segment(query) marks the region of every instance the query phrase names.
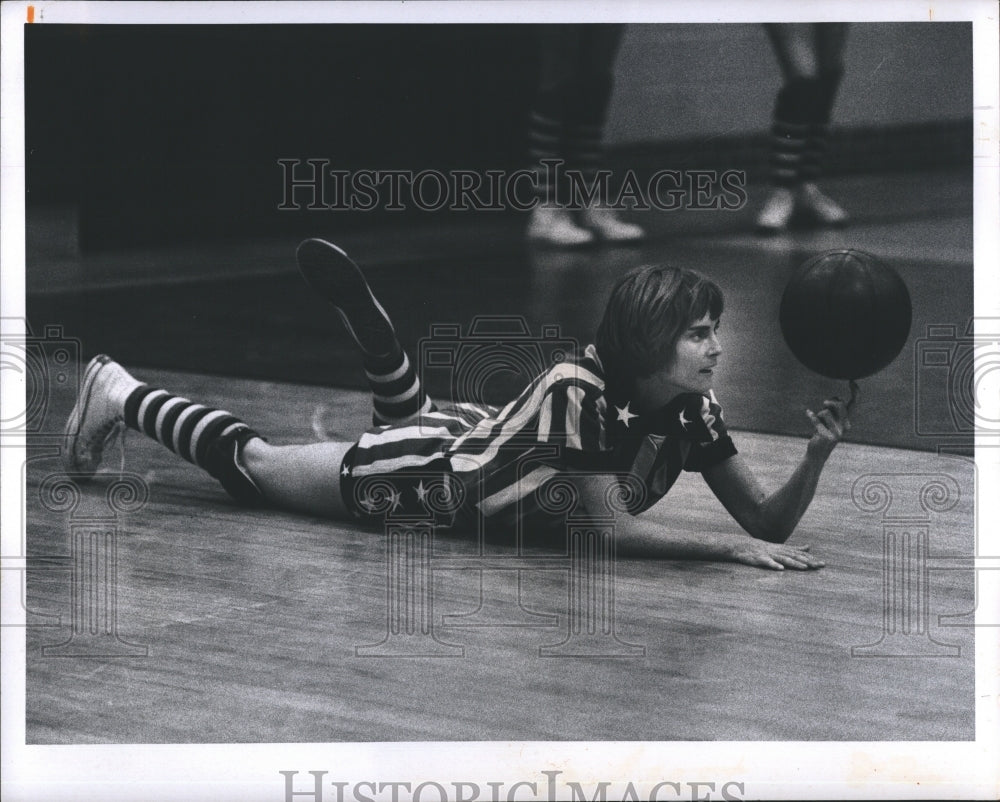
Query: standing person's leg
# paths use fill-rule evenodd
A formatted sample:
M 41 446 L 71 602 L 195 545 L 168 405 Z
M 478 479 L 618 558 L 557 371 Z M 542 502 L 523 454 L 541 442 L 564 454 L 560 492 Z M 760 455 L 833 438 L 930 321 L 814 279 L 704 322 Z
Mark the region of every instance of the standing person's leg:
M 829 126 L 832 110 L 844 70 L 843 56 L 849 24 L 845 23 L 819 23 L 814 26 L 814 34 L 817 68 L 816 78 L 817 92 L 815 111 L 808 130 L 802 165 L 802 185 L 800 191 L 800 202 L 804 208 L 817 222 L 827 225 L 843 225 L 847 220 L 847 213 L 834 201 L 821 192 L 816 183 L 821 175 L 828 145 Z
M 821 156 L 826 147 L 826 131 L 833 99 L 839 82 L 839 73 L 824 72 L 820 57 L 821 26 L 810 24 L 767 24 L 766 28 L 783 76 L 783 85 L 777 95 L 773 112 L 771 135 L 771 178 L 773 189 L 757 219 L 758 230 L 767 233 L 782 230 L 790 223 L 798 204 L 818 222 L 834 225 L 846 222 L 846 213 L 819 191 L 814 182 L 819 173 Z
M 413 366 L 398 340 L 393 326 L 385 310 L 374 296 L 361 270 L 339 247 L 320 239 L 309 239 L 300 244 L 297 255 L 300 270 L 311 288 L 335 307 L 348 332 L 362 353 L 364 367 L 373 395 L 373 421 L 376 425 L 397 423 L 437 409 L 432 400 L 426 396 Z
M 786 84 L 792 80 L 815 76 L 818 72 L 818 57 L 816 44 L 815 27 L 812 23 L 766 23 L 764 26 L 770 40 L 784 80 Z
M 777 95 L 772 113 L 770 166 L 772 190 L 757 219 L 757 229 L 763 233 L 780 231 L 788 226 L 795 212 L 796 196 L 801 180 L 801 171 L 815 98 L 814 76 L 818 70 L 812 24 L 779 24 L 764 25 L 783 76 L 783 84 Z
M 107 356 L 95 357 L 86 368 L 80 394 L 66 426 L 66 447 L 63 458 L 65 470 L 82 479 L 94 474 L 100 465 L 105 447 L 121 425 L 142 433 L 214 476 L 234 499 L 249 507 L 267 504 L 315 515 L 348 518 L 348 511 L 340 497 L 339 475 L 342 462 L 351 444 L 330 442 L 299 446 L 271 446 L 235 415 L 144 384 Z
M 826 74 L 835 73 L 839 75 L 843 73 L 844 69 L 843 55 L 845 48 L 850 27 L 850 23 L 816 23 L 815 28 L 815 36 L 818 64 L 820 74 Z
M 625 24 L 599 24 L 583 26 L 578 54 L 577 79 L 573 85 L 567 109 L 566 143 L 567 161 L 570 168 L 579 171 L 586 186 L 593 186 L 599 170 L 605 167 L 604 132 L 614 85 L 614 67 L 625 30 Z M 580 221 L 602 239 L 613 241 L 632 241 L 643 238 L 644 232 L 640 226 L 620 220 L 616 210 L 606 207 L 606 197 L 599 197 L 596 203 L 581 212 Z
M 530 216 L 527 234 L 530 239 L 562 246 L 584 245 L 593 241 L 593 234 L 576 223 L 569 209 L 560 206 L 559 201 L 565 198 L 565 183 L 557 178 L 556 169 L 541 162 L 561 162 L 558 173 L 562 174 L 567 162 L 565 131 L 570 100 L 576 91 L 579 47 L 584 26 L 575 24 L 553 24 L 535 26 L 539 55 L 538 82 L 528 127 L 528 152 L 536 178 L 536 204 Z

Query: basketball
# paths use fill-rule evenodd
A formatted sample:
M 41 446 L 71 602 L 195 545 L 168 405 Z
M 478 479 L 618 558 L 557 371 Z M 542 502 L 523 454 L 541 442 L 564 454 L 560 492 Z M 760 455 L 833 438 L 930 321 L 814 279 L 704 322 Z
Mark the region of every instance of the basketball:
M 910 296 L 907 287 L 897 272 L 872 255 L 858 250 L 843 249 L 825 252 L 810 259 L 799 268 L 787 284 L 780 304 L 779 321 L 784 339 L 797 359 L 810 370 L 832 379 L 854 380 L 870 376 L 886 367 L 898 356 L 909 335 L 912 313 Z

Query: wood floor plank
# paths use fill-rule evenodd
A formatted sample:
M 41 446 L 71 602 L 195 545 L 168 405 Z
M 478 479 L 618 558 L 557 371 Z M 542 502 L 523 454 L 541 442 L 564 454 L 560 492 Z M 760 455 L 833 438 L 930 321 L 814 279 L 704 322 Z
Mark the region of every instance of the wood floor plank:
M 614 629 L 621 644 L 644 647 L 642 656 L 541 656 L 567 637 L 569 622 L 569 565 L 556 550 L 535 549 L 509 570 L 481 570 L 476 543 L 454 536 L 440 536 L 433 555 L 445 567 L 431 572 L 434 648 L 462 647 L 445 656 L 394 657 L 357 655 L 387 637 L 385 535 L 332 522 L 265 510 L 239 510 L 206 475 L 133 432 L 126 442 L 125 469 L 146 478 L 151 493 L 144 508 L 117 517 L 117 635 L 122 642 L 146 649 L 145 656 L 54 657 L 50 649 L 70 637 L 72 573 L 66 564 L 76 520 L 39 504 L 39 486 L 60 468 L 52 457 L 28 465 L 28 609 L 62 617 L 62 627 L 28 627 L 27 734 L 29 743 L 167 743 L 422 740 L 741 740 L 960 740 L 974 737 L 973 629 L 940 625 L 937 616 L 968 613 L 975 606 L 972 570 L 929 571 L 927 637 L 958 648 L 954 656 L 857 657 L 850 649 L 874 643 L 883 635 L 883 514 L 862 511 L 850 491 L 859 476 L 876 473 L 905 484 L 908 478 L 945 474 L 962 492 L 954 508 L 926 516 L 931 556 L 973 554 L 973 466 L 961 458 L 847 443 L 837 449 L 795 536 L 828 562 L 822 572 L 769 572 L 733 564 L 622 559 L 616 563 Z M 307 421 L 320 404 L 328 404 L 357 421 L 369 403 L 361 394 L 155 371 L 147 378 L 195 398 L 237 407 L 251 399 L 285 399 L 257 407 L 254 422 L 276 442 L 308 442 L 316 437 Z M 730 532 L 734 525 L 697 476 L 685 476 L 651 516 L 666 526 Z M 804 439 L 737 432 L 737 443 L 766 485 L 777 486 L 803 452 Z M 106 472 L 83 489 L 84 503 L 99 506 L 120 465 L 112 458 Z M 478 627 L 456 625 L 480 608 Z M 492 565 L 514 554 L 498 549 Z

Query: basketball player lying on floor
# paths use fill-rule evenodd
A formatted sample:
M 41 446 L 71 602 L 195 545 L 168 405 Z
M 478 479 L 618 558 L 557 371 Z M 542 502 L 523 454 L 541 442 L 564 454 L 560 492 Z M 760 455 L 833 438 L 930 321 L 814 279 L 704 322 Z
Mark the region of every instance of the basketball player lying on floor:
M 384 520 L 357 490 L 367 477 L 383 477 L 391 488 L 391 512 L 428 515 L 426 478 L 432 474 L 454 483 L 463 502 L 443 524 L 458 527 L 484 519 L 490 527 L 532 527 L 546 516 L 537 499 L 545 484 L 560 475 L 573 483 L 588 514 L 608 514 L 607 493 L 619 482 L 640 483 L 627 512 L 616 513 L 619 553 L 656 557 L 736 561 L 769 569 L 814 569 L 824 565 L 804 547 L 784 545 L 811 501 L 824 463 L 850 426 L 845 402 L 827 399 L 818 413 L 806 412 L 814 428 L 801 462 L 781 489 L 766 494 L 732 443 L 711 386 L 721 351 L 717 331 L 724 300 L 717 285 L 689 270 L 651 266 L 634 270 L 619 280 L 609 300 L 593 346 L 536 377 L 503 411 L 465 403 L 439 408 L 424 393 L 388 317 L 356 265 L 337 246 L 315 239 L 302 242 L 296 256 L 309 286 L 333 304 L 360 350 L 374 396 L 374 426 L 355 443 L 329 441 L 302 445 L 272 446 L 238 418 L 143 384 L 107 356 L 97 356 L 86 368 L 81 394 L 67 424 L 66 470 L 87 476 L 97 471 L 104 448 L 121 424 L 144 433 L 213 475 L 234 498 L 247 505 L 264 504 L 308 514 L 376 524 Z M 635 516 L 664 497 L 682 470 L 698 472 L 746 534 L 684 531 Z

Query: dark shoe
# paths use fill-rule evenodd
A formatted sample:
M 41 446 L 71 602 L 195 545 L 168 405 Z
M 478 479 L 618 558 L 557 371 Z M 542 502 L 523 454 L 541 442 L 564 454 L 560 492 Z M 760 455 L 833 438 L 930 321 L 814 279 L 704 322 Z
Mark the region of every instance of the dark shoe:
M 298 265 L 306 281 L 315 292 L 334 306 L 350 335 L 365 356 L 377 358 L 391 353 L 398 347 L 395 331 L 385 310 L 374 296 L 360 268 L 345 252 L 335 245 L 320 239 L 308 239 L 301 243 L 297 250 Z

